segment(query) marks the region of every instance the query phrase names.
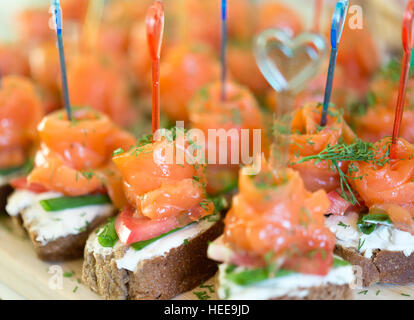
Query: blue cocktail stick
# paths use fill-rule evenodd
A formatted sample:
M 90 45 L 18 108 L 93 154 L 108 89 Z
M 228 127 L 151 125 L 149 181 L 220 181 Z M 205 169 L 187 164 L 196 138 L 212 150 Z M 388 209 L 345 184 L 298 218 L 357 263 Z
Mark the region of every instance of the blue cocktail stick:
M 226 60 L 227 38 L 227 0 L 222 0 L 221 12 L 222 22 L 222 27 L 221 56 L 221 74 L 222 88 L 221 97 L 223 101 L 226 100 L 226 88 L 227 69 Z
M 323 106 L 320 125 L 325 127 L 327 120 L 327 115 L 331 97 L 334 74 L 339 45 L 347 14 L 349 4 L 349 0 L 341 0 L 337 2 L 335 10 L 333 15 L 331 31 L 331 50 L 329 66 L 326 84 L 325 91 Z
M 59 56 L 61 73 L 62 88 L 66 113 L 67 111 L 68 120 L 72 121 L 72 115 L 70 102 L 68 86 L 67 79 L 67 75 L 65 57 L 63 41 L 62 34 L 62 18 L 60 4 L 59 0 L 54 0 L 54 11 L 56 27 L 57 40 L 59 52 Z

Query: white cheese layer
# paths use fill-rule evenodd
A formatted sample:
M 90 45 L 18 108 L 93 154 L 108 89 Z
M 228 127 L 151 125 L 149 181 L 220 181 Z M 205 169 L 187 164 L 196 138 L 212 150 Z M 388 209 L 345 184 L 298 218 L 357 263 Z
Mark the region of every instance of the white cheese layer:
M 85 247 L 87 252 L 91 252 L 93 253 L 95 257 L 101 256 L 105 257 L 105 256 L 113 254 L 116 249 L 122 245 L 119 241 L 113 246 L 115 247 L 103 247 L 98 241 L 98 237 L 99 233 L 103 231 L 103 228 L 100 228 L 98 233 L 95 232 L 91 233 L 88 239 Z
M 25 190 L 17 190 L 9 197 L 6 209 L 10 215 L 16 215 L 21 212 L 25 227 L 30 231 L 37 234 L 36 240 L 43 245 L 58 238 L 78 234 L 84 231 L 91 222 L 98 217 L 111 216 L 114 210 L 113 204 L 94 205 L 57 211 L 45 211 L 38 201 L 62 196 L 60 193 L 50 192 L 38 194 Z
M 245 286 L 239 285 L 227 279 L 225 271 L 228 266 L 226 263 L 219 266 L 219 273 L 218 277 L 219 283 L 218 295 L 220 299 L 239 300 L 266 300 L 283 296 L 303 298 L 309 294 L 309 288 L 324 286 L 331 284 L 336 285 L 351 285 L 355 279 L 354 273 L 351 265 L 333 268 L 326 276 L 310 275 L 297 273 L 273 279 L 269 279 Z M 244 269 L 240 267 L 234 271 L 241 271 Z
M 189 241 L 206 231 L 216 223 L 215 221 L 209 221 L 208 219 L 204 219 L 196 223 L 190 225 L 184 228 L 166 236 L 158 240 L 138 251 L 131 247 L 126 251 L 124 256 L 120 259 L 116 260 L 117 266 L 120 269 L 124 269 L 135 272 L 140 261 L 142 261 L 167 254 L 171 249 L 176 248 L 182 245 L 186 239 Z
M 8 198 L 6 209 L 7 213 L 11 216 L 16 216 L 26 209 L 31 206 L 35 203 L 42 199 L 46 199 L 58 197 L 63 196 L 59 193 L 55 192 L 49 192 L 38 194 L 28 190 L 20 189 L 14 191 Z
M 402 251 L 408 258 L 414 251 L 414 236 L 407 232 L 402 231 L 392 226 L 380 225 L 369 235 L 363 233 L 358 230 L 356 225 L 358 217 L 357 213 L 350 213 L 344 216 L 338 216 L 332 215 L 325 219 L 325 223 L 336 236 L 338 244 L 346 248 L 360 248 L 359 252 L 367 258 L 372 258 L 372 251 L 379 249 L 393 251 Z

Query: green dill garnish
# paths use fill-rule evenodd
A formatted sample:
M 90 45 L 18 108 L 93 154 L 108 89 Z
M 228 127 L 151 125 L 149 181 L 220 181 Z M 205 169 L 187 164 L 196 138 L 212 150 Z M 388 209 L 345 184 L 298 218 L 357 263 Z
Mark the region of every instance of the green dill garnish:
M 137 147 L 138 146 L 144 146 L 153 142 L 153 135 L 151 134 L 146 134 L 142 136 L 138 141 Z
M 410 294 L 401 293 L 402 296 L 410 297 Z
M 188 239 L 184 239 L 183 244 L 187 246 L 189 244 L 189 240 Z
M 379 295 L 380 291 L 381 290 L 377 290 L 376 295 L 377 297 Z
M 88 221 L 86 221 L 84 226 L 77 228 L 76 228 L 78 232 L 86 232 L 88 229 L 90 225 L 90 222 Z
M 400 81 L 401 71 L 401 59 L 397 59 L 393 58 L 395 59 L 390 60 L 388 64 L 385 65 L 382 69 L 380 73 L 380 76 L 384 79 L 389 79 L 393 82 L 397 83 Z M 412 65 L 410 68 L 409 74 L 410 78 L 414 76 L 414 68 Z
M 306 138 L 306 143 L 310 145 L 314 145 L 315 144 L 312 140 L 312 138 L 308 138 L 307 140 Z
M 207 293 L 206 291 L 198 291 L 200 292 L 194 291 L 193 294 L 200 300 L 207 300 L 211 298 Z
M 338 226 L 344 227 L 345 229 L 350 226 L 346 224 L 344 224 L 341 220 L 338 224 Z
M 358 241 L 358 245 L 357 250 L 359 253 L 361 249 L 365 242 L 365 238 L 361 243 L 361 239 L 359 239 Z
M 119 149 L 114 150 L 112 156 L 116 156 L 124 153 L 124 150 L 121 148 L 117 148 Z
M 376 151 L 371 143 L 357 139 L 353 144 L 345 144 L 327 145 L 325 149 L 318 154 L 305 157 L 302 158 L 295 163 L 300 164 L 309 161 L 314 161 L 318 163 L 322 161 L 327 161 L 331 169 L 339 174 L 341 190 L 341 197 L 355 205 L 358 201 L 348 180 L 360 179 L 363 177 L 351 177 L 350 173 L 356 172 L 357 168 L 351 165 L 350 171 L 344 172 L 340 167 L 340 162 L 351 161 L 373 162 L 376 165 L 383 166 L 389 159 L 384 156 L 378 159 L 376 157 Z
M 376 105 L 378 101 L 378 99 L 375 93 L 371 91 L 369 92 L 368 92 L 366 97 L 367 105 L 370 107 Z
M 368 292 L 368 290 L 364 290 L 357 293 L 360 294 L 366 295 Z
M 73 272 L 64 272 L 63 275 L 64 277 L 69 278 L 73 276 L 74 276 L 75 272 L 71 271 Z
M 210 201 L 212 201 L 214 205 L 214 213 L 217 214 L 229 208 L 229 204 L 225 197 L 223 196 L 216 196 L 214 197 L 208 197 Z
M 75 286 L 74 290 L 73 288 L 73 293 L 77 293 L 76 292 L 78 288 L 78 286 Z
M 213 288 L 213 285 L 206 285 L 202 283 L 199 287 L 199 288 L 203 289 L 207 288 L 208 289 L 210 293 L 214 293 L 215 292 Z
M 94 172 L 90 171 L 81 171 L 81 175 L 88 180 L 91 180 L 94 176 Z
M 208 92 L 208 88 L 209 87 L 205 86 L 200 89 L 199 89 L 198 93 L 200 96 L 202 100 L 208 100 L 209 96 Z
M 232 110 L 233 120 L 234 124 L 241 125 L 242 123 L 242 117 L 240 111 L 238 109 L 234 109 Z
M 199 204 L 202 209 L 206 211 L 210 210 L 209 209 L 209 205 L 213 202 L 211 200 L 207 199 L 203 199 Z

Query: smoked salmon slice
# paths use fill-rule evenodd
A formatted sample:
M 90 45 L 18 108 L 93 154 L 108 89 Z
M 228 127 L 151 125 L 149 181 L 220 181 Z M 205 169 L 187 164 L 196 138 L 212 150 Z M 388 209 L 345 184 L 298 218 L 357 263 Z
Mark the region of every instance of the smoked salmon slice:
M 4 168 L 21 166 L 27 159 L 31 145 L 37 141 L 38 137 L 36 129 L 44 114 L 44 109 L 36 93 L 35 88 L 31 81 L 21 76 L 6 76 L 1 79 L 0 98 L 0 117 L 1 121 L 0 132 L 0 168 Z
M 41 143 L 41 147 L 35 158 L 35 167 L 28 177 L 28 182 L 42 185 L 49 190 L 57 191 L 70 196 L 78 196 L 95 192 L 104 186 L 107 190 L 114 204 L 120 207 L 124 205 L 126 201 L 122 192 L 121 176 L 115 166 L 110 162 L 113 150 L 120 147 L 127 149 L 136 143 L 135 138 L 112 123 L 107 116 L 89 108 L 73 108 L 73 121 L 68 121 L 65 111 L 58 111 L 49 115 L 42 120 L 38 127 Z
M 231 180 L 237 181 L 237 177 L 240 163 L 242 163 L 242 148 L 249 146 L 248 155 L 252 155 L 256 145 L 258 155 L 262 152 L 267 153 L 269 143 L 265 131 L 266 126 L 264 118 L 256 101 L 255 98 L 248 88 L 230 81 L 226 82 L 226 97 L 225 101 L 222 100 L 221 93 L 222 85 L 218 80 L 200 89 L 189 105 L 188 110 L 191 128 L 202 130 L 206 141 L 205 150 L 206 162 L 208 158 L 209 165 L 206 170 L 208 183 L 207 190 L 210 194 L 216 194 L 221 192 L 228 186 L 234 184 Z M 254 143 L 254 130 L 258 131 L 260 140 L 258 143 Z M 214 132 L 220 131 L 225 132 L 222 138 L 213 136 Z M 242 132 L 247 133 L 248 142 L 242 139 Z M 231 137 L 226 135 L 231 133 Z M 219 160 L 224 159 L 223 154 L 226 160 Z
M 409 232 L 414 235 L 414 202 L 413 198 L 414 190 L 414 146 L 402 138 L 397 141 L 397 159 L 389 159 L 389 150 L 391 142 L 391 138 L 386 138 L 377 142 L 373 147 L 376 151 L 376 156 L 373 161 L 365 162 L 351 162 L 355 168 L 351 175 L 353 184 L 356 190 L 365 203 L 369 208 L 383 211 L 388 214 L 391 220 L 397 228 Z
M 327 124 L 324 128 L 319 126 L 321 117 L 322 108 L 322 104 L 309 104 L 296 111 L 292 121 L 290 141 L 290 167 L 300 173 L 307 189 L 311 191 L 315 191 L 322 189 L 328 192 L 332 191 L 340 187 L 340 181 L 338 172 L 332 168 L 332 164 L 327 161 L 322 161 L 314 160 L 298 163 L 302 158 L 318 154 L 324 150 L 328 145 L 332 146 L 341 141 L 347 143 L 353 142 L 356 136 L 344 120 L 341 111 L 333 107 L 329 107 Z M 348 162 L 342 162 L 338 164 L 343 171 L 347 171 Z
M 68 84 L 72 105 L 91 107 L 108 115 L 112 121 L 119 125 L 129 125 L 134 120 L 135 116 L 134 110 L 131 103 L 128 83 L 121 66 L 115 64 L 114 58 L 107 55 L 95 56 L 97 55 L 80 55 L 70 63 L 68 70 Z
M 362 110 L 361 115 L 357 113 L 353 115 L 352 120 L 357 134 L 361 139 L 372 142 L 376 142 L 384 137 L 392 135 L 393 126 L 395 115 L 395 107 L 397 103 L 398 93 L 398 86 L 399 82 L 392 79 L 387 75 L 387 79 L 381 76 L 371 84 L 371 90 L 368 97 L 367 106 Z M 412 124 L 414 120 L 414 111 L 411 107 L 407 107 L 404 112 L 404 116 L 401 123 L 400 136 L 410 142 L 414 142 L 414 130 Z M 413 91 L 414 79 L 408 79 L 407 92 L 405 103 L 406 107 L 412 105 L 414 98 Z M 395 68 L 394 63 L 387 67 L 389 69 Z M 387 69 L 383 72 L 396 72 Z
M 167 56 L 162 60 L 161 67 L 162 73 L 160 79 L 161 98 L 163 102 L 163 109 L 170 118 L 174 120 L 188 120 L 187 105 L 189 101 L 198 90 L 209 83 L 220 78 L 220 65 L 210 49 L 204 45 L 195 45 L 189 46 L 184 44 L 169 49 Z
M 211 206 L 208 201 L 202 202 L 206 200 L 205 187 L 204 165 L 194 164 L 190 164 L 185 161 L 182 163 L 178 163 L 174 151 L 176 147 L 175 143 L 164 138 L 162 140 L 142 146 L 133 148 L 130 150 L 114 156 L 113 161 L 119 170 L 123 178 L 124 184 L 124 191 L 128 200 L 129 204 L 133 206 L 137 212 L 151 219 L 158 220 L 173 217 L 178 217 L 184 214 L 194 216 L 194 220 L 212 213 Z M 204 207 L 204 212 L 200 212 L 199 207 Z M 170 159 L 168 155 L 172 155 Z
M 239 184 L 239 193 L 234 197 L 231 209 L 225 219 L 224 242 L 234 251 L 234 257 L 242 257 L 237 262 L 246 261 L 245 257 L 249 255 L 249 265 L 255 264 L 257 266 L 267 263 L 269 252 L 273 252 L 272 263 L 299 272 L 304 273 L 324 275 L 328 273 L 333 261 L 333 250 L 335 243 L 335 237 L 324 224 L 324 215 L 331 205 L 325 190 L 321 190 L 313 193 L 306 190 L 302 179 L 298 173 L 291 169 L 281 169 L 277 171 L 269 166 L 269 164 L 262 158 L 261 172 L 255 176 L 244 175 L 241 169 Z
M 195 163 L 191 164 L 185 159 L 182 164 L 174 151 L 180 148 L 188 148 L 188 142 L 182 146 L 175 141 L 162 137 L 159 141 L 134 147 L 129 150 L 115 155 L 113 161 L 122 175 L 124 191 L 129 205 L 117 218 L 115 225 L 118 236 L 123 244 L 130 244 L 139 241 L 147 240 L 176 228 L 185 226 L 190 223 L 212 214 L 215 209 L 213 202 L 207 198 L 205 189 L 206 181 L 204 173 L 205 165 Z

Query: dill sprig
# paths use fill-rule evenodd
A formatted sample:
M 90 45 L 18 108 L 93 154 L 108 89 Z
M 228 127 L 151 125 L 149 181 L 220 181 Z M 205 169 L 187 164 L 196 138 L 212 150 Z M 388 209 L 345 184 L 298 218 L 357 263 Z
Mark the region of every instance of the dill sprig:
M 371 162 L 377 165 L 383 166 L 388 161 L 387 152 L 382 158 L 376 158 L 376 150 L 371 143 L 357 139 L 351 144 L 347 144 L 343 143 L 334 145 L 327 145 L 325 149 L 318 154 L 304 157 L 298 160 L 295 164 L 298 164 L 314 160 L 316 164 L 322 161 L 327 161 L 330 168 L 339 173 L 341 190 L 341 197 L 353 204 L 359 203 L 348 180 L 352 180 L 360 179 L 363 177 L 351 177 L 350 174 L 357 171 L 357 169 L 354 165 L 349 166 L 348 171 L 344 172 L 340 166 L 340 162 L 353 161 Z

